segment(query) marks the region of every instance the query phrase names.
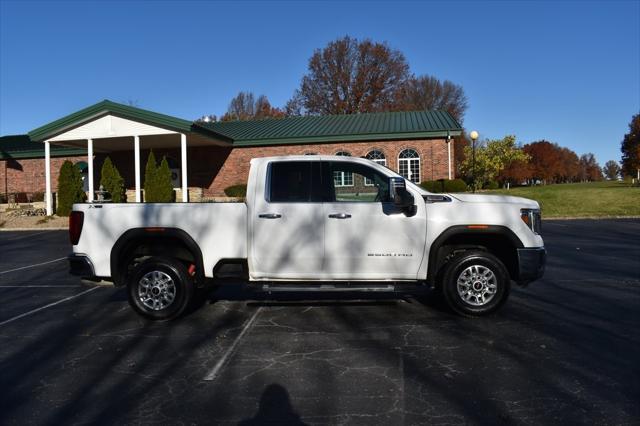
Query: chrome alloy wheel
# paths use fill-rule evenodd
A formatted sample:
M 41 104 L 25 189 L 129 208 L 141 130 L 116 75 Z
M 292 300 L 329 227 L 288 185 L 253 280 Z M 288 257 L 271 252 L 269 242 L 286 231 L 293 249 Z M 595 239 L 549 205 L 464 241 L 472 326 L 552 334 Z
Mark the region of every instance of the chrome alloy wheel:
M 147 272 L 138 282 L 138 295 L 140 300 L 147 308 L 158 311 L 167 307 L 173 303 L 176 295 L 176 287 L 172 278 L 167 274 L 161 271 L 156 271 Z
M 467 303 L 474 306 L 483 306 L 490 302 L 494 297 L 497 291 L 497 279 L 494 273 L 488 268 L 482 265 L 471 265 L 462 271 L 458 277 L 457 282 L 457 288 L 459 296 Z

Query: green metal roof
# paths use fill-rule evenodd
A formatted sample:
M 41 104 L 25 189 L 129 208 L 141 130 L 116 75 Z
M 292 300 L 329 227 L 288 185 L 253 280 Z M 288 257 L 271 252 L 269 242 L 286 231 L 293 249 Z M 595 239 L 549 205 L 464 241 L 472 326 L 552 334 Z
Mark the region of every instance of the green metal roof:
M 385 140 L 414 139 L 459 136 L 462 132 L 462 126 L 446 111 L 417 111 L 368 113 L 344 115 L 308 116 L 248 121 L 198 123 L 105 100 L 30 131 L 27 135 L 5 136 L 0 139 L 0 158 L 40 158 L 44 156 L 44 146 L 41 142 L 63 132 L 108 114 L 179 132 L 195 132 L 233 143 L 233 146 L 251 146 Z M 85 149 L 59 147 L 52 145 L 51 152 L 52 156 L 76 155 L 87 154 Z
M 12 135 L 10 136 L 4 136 L 0 137 L 0 159 L 17 159 L 40 158 L 44 158 L 44 144 L 39 142 L 33 142 L 28 135 Z M 87 155 L 86 149 L 72 148 L 57 146 L 51 144 L 51 156 L 54 157 L 80 155 Z
M 32 130 L 28 133 L 32 141 L 36 141 L 40 142 L 45 140 L 72 128 L 102 116 L 109 114 L 137 121 L 143 123 L 180 132 L 200 131 L 198 132 L 211 134 L 211 131 L 198 127 L 194 129 L 193 122 L 186 120 L 114 102 L 107 100 L 98 103 L 71 114 L 40 127 Z
M 406 112 L 389 112 L 340 115 L 292 117 L 281 119 L 203 123 L 198 123 L 198 125 L 233 140 L 233 146 L 245 146 L 312 143 L 343 141 L 356 141 L 428 138 L 460 135 L 462 131 L 460 124 L 446 111 L 410 111 Z

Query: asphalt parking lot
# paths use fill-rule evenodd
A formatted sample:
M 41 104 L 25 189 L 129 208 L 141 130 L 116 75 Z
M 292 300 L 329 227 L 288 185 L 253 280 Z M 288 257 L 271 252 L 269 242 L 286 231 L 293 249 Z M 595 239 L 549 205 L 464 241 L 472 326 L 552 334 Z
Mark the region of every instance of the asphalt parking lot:
M 506 307 L 493 317 L 477 319 L 458 318 L 441 306 L 433 296 L 415 297 L 380 296 L 339 300 L 305 295 L 304 300 L 287 294 L 275 299 L 254 296 L 232 284 L 221 288 L 196 311 L 174 323 L 151 323 L 140 318 L 129 308 L 124 290 L 101 286 L 86 286 L 67 274 L 64 258 L 70 249 L 65 232 L 0 232 L 0 424 L 148 423 L 161 424 L 261 424 L 266 422 L 320 424 L 554 424 L 567 423 L 640 424 L 640 220 L 546 221 L 543 233 L 550 257 L 545 278 L 529 287 L 514 289 Z

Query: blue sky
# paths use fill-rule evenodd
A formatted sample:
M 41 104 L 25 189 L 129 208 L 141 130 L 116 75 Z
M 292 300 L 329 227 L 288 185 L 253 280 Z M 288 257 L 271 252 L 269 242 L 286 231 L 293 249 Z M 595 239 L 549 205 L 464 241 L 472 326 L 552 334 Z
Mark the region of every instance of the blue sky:
M 344 34 L 384 42 L 404 53 L 414 74 L 428 74 L 463 85 L 470 102 L 464 127 L 478 130 L 483 138 L 497 138 L 514 133 L 522 144 L 545 138 L 580 153 L 594 152 L 601 165 L 609 159 L 620 160 L 620 143 L 633 114 L 640 112 L 640 1 L 430 2 L 224 2 L 189 1 L 96 2 L 37 2 L 0 0 L 0 135 L 23 133 L 106 98 L 118 102 L 134 101 L 140 107 L 188 119 L 225 112 L 230 99 L 241 89 L 267 95 L 275 106 L 283 105 L 299 84 L 313 50 Z

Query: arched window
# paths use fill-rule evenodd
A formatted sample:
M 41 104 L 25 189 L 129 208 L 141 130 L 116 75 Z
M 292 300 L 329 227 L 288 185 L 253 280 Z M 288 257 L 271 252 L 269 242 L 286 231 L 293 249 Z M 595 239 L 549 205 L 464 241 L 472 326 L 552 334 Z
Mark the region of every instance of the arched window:
M 415 150 L 411 149 L 404 149 L 399 155 L 399 174 L 409 181 L 416 183 L 420 183 L 420 159 L 419 155 Z
M 334 172 L 334 186 L 337 187 L 354 186 L 353 179 L 353 173 L 339 172 Z M 337 156 L 352 156 L 349 152 L 344 151 L 340 151 L 335 154 Z
M 368 152 L 365 158 L 375 162 L 384 166 L 386 166 L 387 165 L 386 158 L 383 152 L 375 149 L 369 152 Z M 368 186 L 373 186 L 373 181 L 367 178 L 365 178 L 365 185 Z
M 379 150 L 373 150 L 368 153 L 367 154 L 365 158 L 375 162 L 386 166 L 386 158 L 384 154 L 384 153 Z

